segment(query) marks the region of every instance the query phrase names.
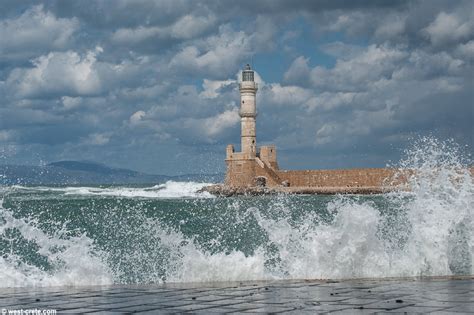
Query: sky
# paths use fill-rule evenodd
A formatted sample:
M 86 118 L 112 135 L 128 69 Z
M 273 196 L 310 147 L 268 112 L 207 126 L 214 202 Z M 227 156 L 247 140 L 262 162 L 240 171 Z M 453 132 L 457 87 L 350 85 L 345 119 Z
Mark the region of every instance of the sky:
M 380 167 L 396 162 L 417 137 L 428 135 L 442 140 L 452 139 L 472 153 L 474 145 L 474 70 L 474 2 L 453 0 L 397 1 L 282 0 L 200 1 L 167 0 L 159 1 L 137 0 L 51 1 L 1 0 L 0 5 L 0 164 L 40 165 L 59 160 L 85 160 L 155 174 L 217 173 L 225 171 L 225 148 L 227 144 L 240 145 L 240 132 L 238 76 L 245 63 L 251 63 L 259 83 L 257 98 L 257 144 L 276 144 L 280 168 L 305 169 Z

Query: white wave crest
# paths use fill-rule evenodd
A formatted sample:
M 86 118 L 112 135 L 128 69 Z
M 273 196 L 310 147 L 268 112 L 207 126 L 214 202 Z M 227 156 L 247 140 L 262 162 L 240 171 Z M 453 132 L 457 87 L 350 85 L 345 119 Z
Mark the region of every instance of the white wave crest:
M 29 191 L 51 192 L 62 193 L 66 195 L 99 196 L 106 196 L 132 198 L 157 198 L 168 199 L 177 198 L 213 198 L 213 196 L 207 192 L 199 192 L 203 187 L 211 185 L 207 183 L 166 181 L 166 183 L 157 185 L 150 187 L 109 187 L 105 188 L 99 187 L 37 187 L 11 186 L 10 189 Z
M 113 277 L 107 265 L 99 258 L 100 252 L 94 253 L 93 240 L 83 234 L 78 236 L 68 237 L 66 231 L 58 230 L 53 235 L 49 235 L 37 227 L 37 222 L 34 220 L 16 219 L 11 212 L 3 207 L 3 201 L 0 199 L 0 236 L 5 240 L 18 241 L 20 236 L 22 240 L 33 243 L 37 246 L 36 253 L 44 259 L 49 269 L 39 267 L 26 261 L 24 255 L 13 252 L 5 253 L 0 259 L 0 287 L 18 287 L 72 285 L 104 285 L 113 283 Z M 9 236 L 13 231 L 18 231 L 20 235 Z

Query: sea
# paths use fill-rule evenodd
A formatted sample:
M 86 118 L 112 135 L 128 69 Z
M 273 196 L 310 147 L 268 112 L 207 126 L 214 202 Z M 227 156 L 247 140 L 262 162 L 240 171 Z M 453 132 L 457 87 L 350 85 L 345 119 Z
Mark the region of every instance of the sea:
M 474 231 L 473 224 L 474 190 L 472 174 L 466 169 L 470 162 L 456 148 L 433 140 L 427 140 L 408 151 L 395 167 L 414 170 L 417 175 L 410 179 L 410 191 L 403 190 L 377 195 L 283 195 L 217 197 L 197 191 L 210 183 L 174 182 L 147 185 L 63 186 L 0 186 L 0 287 L 75 286 L 121 284 L 146 284 L 288 279 L 335 279 L 401 277 L 419 277 L 474 274 Z

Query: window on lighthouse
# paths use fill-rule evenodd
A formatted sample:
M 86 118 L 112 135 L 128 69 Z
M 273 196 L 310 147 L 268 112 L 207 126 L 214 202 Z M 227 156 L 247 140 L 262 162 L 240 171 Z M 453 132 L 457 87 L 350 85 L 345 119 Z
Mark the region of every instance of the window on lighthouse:
M 254 72 L 252 71 L 243 71 L 243 73 L 242 80 L 245 81 L 254 81 Z

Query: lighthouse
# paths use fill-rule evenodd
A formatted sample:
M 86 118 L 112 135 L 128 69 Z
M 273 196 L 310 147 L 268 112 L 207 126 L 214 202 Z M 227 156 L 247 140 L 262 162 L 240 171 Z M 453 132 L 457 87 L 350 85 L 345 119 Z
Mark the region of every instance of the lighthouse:
M 248 156 L 250 158 L 255 158 L 256 154 L 256 114 L 256 94 L 258 89 L 258 85 L 254 80 L 254 72 L 248 63 L 242 72 L 242 80 L 239 85 L 240 97 L 240 110 L 239 114 L 241 118 L 241 152 Z
M 256 107 L 256 95 L 258 88 L 252 68 L 247 64 L 242 71 L 242 79 L 239 84 L 240 100 L 240 109 L 239 113 L 241 120 L 241 148 L 240 152 L 236 152 L 233 145 L 228 145 L 226 149 L 226 159 L 227 169 L 225 182 L 227 186 L 238 187 L 251 187 L 256 185 L 263 186 L 267 184 L 274 185 L 279 185 L 281 181 L 277 173 L 278 167 L 276 159 L 276 148 L 272 145 L 257 147 L 256 140 L 256 118 L 257 114 Z
M 277 160 L 277 153 L 275 145 L 268 144 L 257 146 L 256 141 L 256 95 L 258 87 L 254 77 L 255 73 L 248 63 L 242 71 L 241 81 L 239 82 L 241 130 L 241 150 L 237 152 L 232 144 L 226 146 L 226 161 L 227 168 L 224 185 L 211 186 L 207 191 L 220 195 L 272 193 L 277 192 L 330 194 L 349 193 L 367 194 L 376 193 L 382 193 L 398 188 L 406 189 L 407 179 L 413 174 L 408 170 L 400 175 L 399 170 L 370 168 L 370 169 L 330 170 L 280 170 Z M 390 179 L 390 185 L 386 187 L 387 179 Z M 474 175 L 474 168 L 469 171 Z

